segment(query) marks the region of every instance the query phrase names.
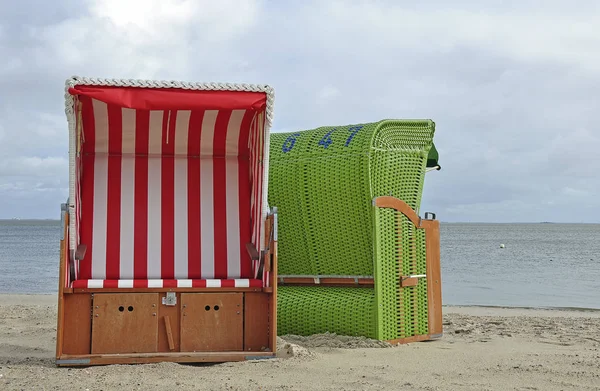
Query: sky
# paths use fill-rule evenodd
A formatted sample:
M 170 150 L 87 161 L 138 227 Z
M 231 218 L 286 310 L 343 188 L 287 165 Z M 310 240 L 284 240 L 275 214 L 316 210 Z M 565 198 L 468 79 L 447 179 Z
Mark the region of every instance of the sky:
M 275 90 L 273 132 L 309 129 L 321 126 L 371 122 L 387 118 L 429 118 L 436 122 L 435 142 L 443 169 L 426 175 L 420 212 L 433 211 L 439 220 L 450 222 L 600 222 L 600 4 L 597 0 L 445 1 L 406 1 L 164 0 L 21 0 L 0 2 L 0 218 L 59 218 L 60 206 L 68 197 L 68 136 L 64 105 L 64 81 L 71 76 L 258 83 L 271 85 Z

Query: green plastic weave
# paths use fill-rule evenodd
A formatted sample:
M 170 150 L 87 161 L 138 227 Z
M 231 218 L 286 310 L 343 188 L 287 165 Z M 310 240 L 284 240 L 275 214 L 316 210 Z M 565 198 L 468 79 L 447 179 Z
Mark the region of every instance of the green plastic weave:
M 417 286 L 411 287 L 400 287 L 400 276 L 419 275 L 426 274 L 426 257 L 425 234 L 424 229 L 417 229 L 410 220 L 400 212 L 393 209 L 374 207 L 375 223 L 376 306 L 378 310 L 378 331 L 379 339 L 389 340 L 427 334 L 428 328 L 427 283 L 425 278 L 419 280 Z
M 375 290 L 368 288 L 310 287 L 299 286 L 279 286 L 278 291 L 278 335 L 290 334 L 301 335 L 309 335 L 327 332 L 334 332 L 340 335 L 363 336 L 370 338 L 377 338 L 376 321 Z
M 376 242 L 385 247 L 387 242 L 396 240 L 388 225 L 375 221 L 373 198 L 382 195 L 392 195 L 404 201 L 415 210 L 419 208 L 428 154 L 432 146 L 435 124 L 428 120 L 385 120 L 373 123 L 320 128 L 290 133 L 271 133 L 268 204 L 279 207 L 278 270 L 279 275 L 308 276 L 375 276 L 375 288 L 280 287 L 278 298 L 278 326 L 280 334 L 290 333 L 304 335 L 321 332 L 352 333 L 383 339 L 394 339 L 428 325 L 414 327 L 414 306 L 409 309 L 408 305 L 418 298 L 419 313 L 426 312 L 426 302 L 409 289 L 399 290 L 399 276 L 397 250 L 389 249 L 374 251 Z M 409 297 L 403 304 L 404 309 L 399 308 L 401 294 Z M 405 326 L 398 327 L 401 316 L 410 320 L 403 320 Z

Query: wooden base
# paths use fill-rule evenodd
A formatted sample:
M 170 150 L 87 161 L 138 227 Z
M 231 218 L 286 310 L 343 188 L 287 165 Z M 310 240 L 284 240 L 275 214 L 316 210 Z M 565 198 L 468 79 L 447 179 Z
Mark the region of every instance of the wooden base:
M 129 363 L 145 363 L 165 361 L 182 362 L 222 362 L 274 357 L 276 349 L 276 336 L 275 317 L 273 313 L 273 293 L 240 291 L 236 292 L 208 292 L 201 290 L 194 292 L 187 289 L 180 291 L 174 290 L 175 303 L 168 301 L 167 292 L 107 292 L 63 293 L 59 315 L 59 326 L 57 330 L 57 345 L 56 364 L 60 366 Z
M 431 335 L 427 334 L 428 335 L 421 335 L 399 339 L 389 340 L 385 341 L 393 345 L 401 344 L 405 344 L 417 342 L 421 342 L 438 339 L 442 337 L 442 334 Z
M 222 362 L 239 361 L 276 358 L 276 354 L 271 352 L 208 352 L 178 352 L 176 353 L 116 354 L 90 355 L 64 355 L 56 359 L 56 365 L 61 367 L 74 366 L 108 365 L 113 364 L 133 364 L 146 363 L 169 362 L 194 363 L 203 363 Z

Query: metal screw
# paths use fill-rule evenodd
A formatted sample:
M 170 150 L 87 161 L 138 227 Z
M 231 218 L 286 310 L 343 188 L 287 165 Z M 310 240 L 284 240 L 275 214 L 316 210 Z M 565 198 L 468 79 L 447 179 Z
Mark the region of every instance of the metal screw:
M 156 313 L 151 314 L 154 316 L 156 316 Z
M 156 307 L 156 304 L 152 304 L 152 307 Z
M 99 314 L 96 314 L 95 317 L 99 317 Z
M 96 308 L 98 309 L 99 307 L 97 304 Z
M 188 305 L 183 305 L 183 308 L 186 308 L 187 306 Z

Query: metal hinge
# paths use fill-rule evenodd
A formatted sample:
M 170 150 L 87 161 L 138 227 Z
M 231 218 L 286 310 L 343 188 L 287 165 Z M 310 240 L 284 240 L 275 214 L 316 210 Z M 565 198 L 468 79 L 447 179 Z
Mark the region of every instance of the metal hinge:
M 164 297 L 162 297 L 162 304 L 164 305 L 171 306 L 175 306 L 177 303 L 176 293 L 174 292 L 166 292 L 166 296 Z

